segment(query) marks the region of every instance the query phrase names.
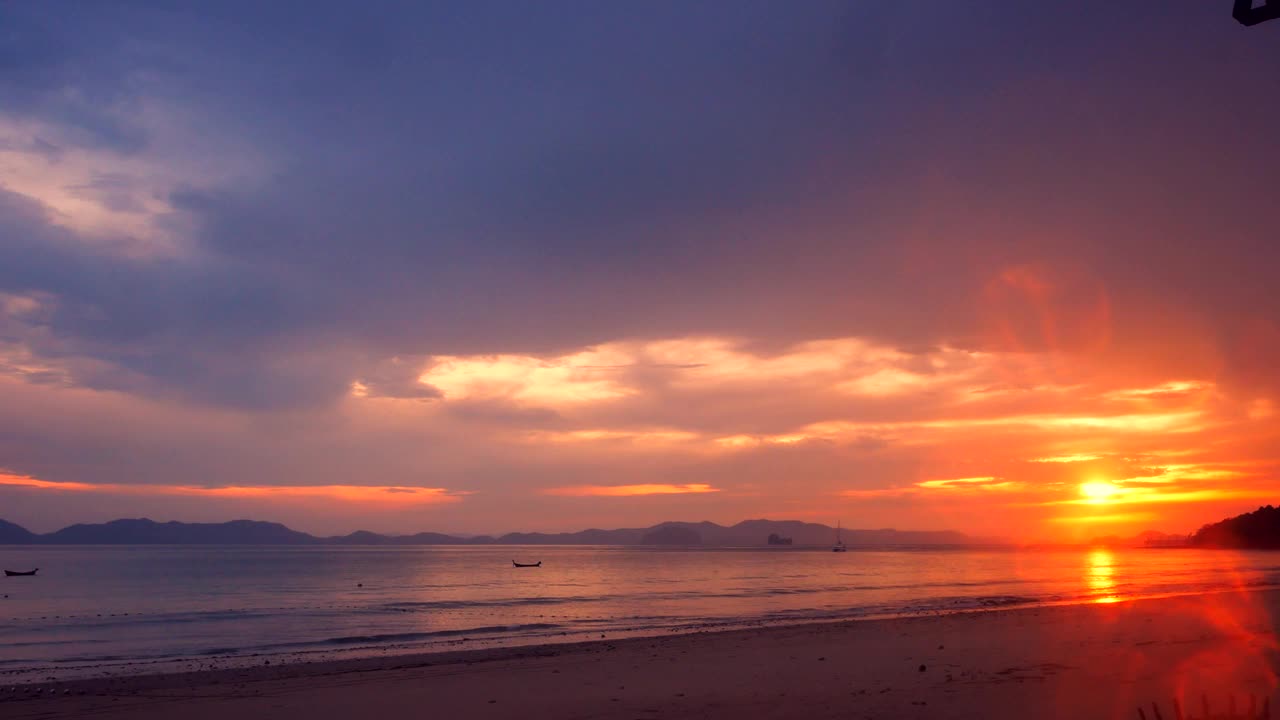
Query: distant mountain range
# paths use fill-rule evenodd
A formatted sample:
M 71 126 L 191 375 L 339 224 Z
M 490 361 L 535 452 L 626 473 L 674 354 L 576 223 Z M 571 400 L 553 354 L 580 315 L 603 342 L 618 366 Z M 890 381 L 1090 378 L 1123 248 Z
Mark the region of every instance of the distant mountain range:
M 1164 533 L 1158 531 L 1148 530 L 1133 536 L 1126 536 L 1112 535 L 1096 537 L 1089 541 L 1089 545 L 1115 547 L 1149 547 L 1153 546 L 1176 547 L 1188 545 L 1190 541 L 1188 535 Z
M 35 542 L 38 536 L 30 532 L 24 528 L 15 524 L 0 520 L 0 544 L 26 544 Z
M 500 536 L 461 537 L 429 532 L 407 535 L 385 535 L 364 531 L 333 537 L 318 537 L 291 529 L 279 523 L 245 520 L 217 523 L 157 522 L 147 519 L 122 519 L 100 524 L 76 524 L 48 534 L 35 534 L 15 524 L 0 520 L 0 544 L 81 545 L 127 544 L 220 545 L 648 545 L 735 547 L 768 545 L 769 535 L 791 538 L 794 546 L 832 545 L 836 537 L 836 529 L 820 524 L 791 521 L 749 520 L 728 527 L 709 522 L 665 522 L 651 527 L 608 530 L 590 529 L 572 533 L 511 533 Z M 841 538 L 851 547 L 968 545 L 1002 544 L 1003 540 L 969 536 L 955 531 L 900 531 L 892 529 L 861 530 L 844 528 Z

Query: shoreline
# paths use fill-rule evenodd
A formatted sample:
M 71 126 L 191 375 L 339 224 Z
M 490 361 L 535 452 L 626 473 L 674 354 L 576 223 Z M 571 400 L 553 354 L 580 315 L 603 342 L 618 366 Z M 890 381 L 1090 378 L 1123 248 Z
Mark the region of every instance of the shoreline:
M 762 617 L 719 620 L 683 625 L 564 632 L 557 634 L 501 637 L 463 637 L 420 644 L 405 643 L 223 654 L 209 654 L 162 658 L 127 659 L 84 664 L 46 665 L 0 669 L 0 700 L 4 700 L 4 688 L 88 682 L 98 679 L 119 679 L 239 671 L 270 666 L 281 668 L 295 665 L 318 666 L 376 663 L 473 653 L 479 654 L 566 647 L 609 641 L 614 642 L 708 634 L 746 632 L 812 626 L 823 626 L 971 614 L 1011 612 L 1041 608 L 1086 606 L 1114 603 L 1129 603 L 1237 592 L 1280 593 L 1280 584 L 1271 583 L 1240 587 L 1151 594 L 1115 599 L 1085 596 L 1056 600 L 1029 600 L 1010 598 L 1013 602 L 995 602 L 945 609 L 935 608 L 866 613 L 848 612 L 777 619 Z
M 810 689 L 795 696 L 832 700 L 831 687 L 796 669 L 844 670 L 858 687 L 851 696 L 876 706 L 902 699 L 893 688 L 921 695 L 915 702 L 938 704 L 963 688 L 985 685 L 1059 684 L 1094 668 L 1111 668 L 1122 673 L 1146 672 L 1147 677 L 1130 677 L 1118 686 L 1150 686 L 1151 700 L 1186 692 L 1235 658 L 1242 666 L 1231 693 L 1272 697 L 1280 658 L 1276 637 L 1280 589 L 1252 590 L 1143 599 L 1085 605 L 1034 606 L 885 619 L 839 620 L 654 636 L 380 656 L 325 661 L 259 665 L 162 674 L 127 675 L 0 688 L 0 705 L 17 717 L 55 717 L 93 712 L 162 717 L 180 705 L 184 714 L 203 712 L 211 703 L 243 705 L 247 717 L 265 716 L 261 697 L 285 698 L 306 708 L 340 691 L 364 698 L 372 692 L 415 697 L 427 685 L 440 692 L 460 681 L 485 698 L 458 695 L 457 714 L 507 717 L 514 709 L 510 694 L 543 693 L 542 686 L 525 687 L 529 675 L 584 675 L 598 685 L 605 676 L 619 676 L 619 688 L 643 679 L 655 688 L 647 697 L 679 703 L 697 694 L 675 686 L 758 694 L 767 687 L 787 697 L 789 687 Z M 559 710 L 589 706 L 605 714 L 624 698 L 568 698 L 551 693 L 530 717 L 560 717 Z M 318 717 L 334 716 L 322 702 L 313 708 Z M 1203 666 L 1187 661 L 1201 655 L 1213 661 Z M 942 667 L 945 680 L 927 670 Z M 1078 710 L 1083 697 L 1070 703 Z

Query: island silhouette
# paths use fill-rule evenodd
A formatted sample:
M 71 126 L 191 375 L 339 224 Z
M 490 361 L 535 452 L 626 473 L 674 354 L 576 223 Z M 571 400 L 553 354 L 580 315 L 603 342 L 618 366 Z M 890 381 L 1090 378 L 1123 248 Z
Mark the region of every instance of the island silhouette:
M 321 537 L 298 531 L 279 523 L 250 520 L 209 523 L 159 522 L 144 518 L 115 520 L 96 524 L 76 524 L 51 533 L 37 534 L 13 523 L 0 520 L 0 544 L 83 545 L 105 544 L 282 545 L 648 545 L 721 547 L 770 546 L 770 536 L 790 538 L 795 546 L 829 546 L 835 536 L 835 528 L 818 523 L 756 519 L 725 526 L 710 522 L 664 522 L 646 528 L 592 529 L 566 533 L 514 532 L 501 535 L 459 536 L 428 532 L 405 535 L 386 535 L 363 530 L 340 536 Z M 885 529 L 843 530 L 844 541 L 851 546 L 965 546 L 1007 544 L 1004 539 L 972 536 L 954 531 L 924 531 Z
M 592 529 L 562 533 L 514 532 L 501 535 L 464 536 L 430 532 L 401 535 L 382 534 L 362 530 L 339 536 L 315 536 L 275 522 L 242 520 L 214 523 L 159 522 L 144 517 L 91 524 L 75 524 L 51 533 L 36 534 L 14 523 L 0 519 L 0 545 L 188 544 L 193 545 L 642 545 L 708 547 L 828 546 L 837 530 L 824 524 L 785 520 L 754 519 L 727 526 L 711 522 L 663 522 L 646 528 Z M 1186 539 L 1186 546 L 1199 547 L 1280 549 L 1280 509 L 1269 505 L 1244 514 L 1206 525 Z M 951 530 L 928 531 L 885 529 L 843 529 L 845 545 L 858 547 L 1011 545 L 1005 538 L 974 536 Z M 1162 533 L 1148 531 L 1128 540 L 1112 538 L 1116 544 L 1142 546 L 1143 540 Z
M 1260 507 L 1255 511 L 1247 513 L 1204 526 L 1191 537 L 1190 544 L 1194 546 L 1251 549 L 1280 549 L 1280 508 L 1269 505 Z

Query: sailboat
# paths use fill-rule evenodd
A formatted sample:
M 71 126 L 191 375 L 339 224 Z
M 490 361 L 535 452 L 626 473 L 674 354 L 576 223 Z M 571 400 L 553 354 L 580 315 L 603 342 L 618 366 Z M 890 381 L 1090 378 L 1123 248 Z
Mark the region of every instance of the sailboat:
M 832 548 L 832 552 L 847 552 L 847 547 L 843 542 L 841 536 L 841 526 L 838 520 L 837 529 L 837 536 L 835 545 Z

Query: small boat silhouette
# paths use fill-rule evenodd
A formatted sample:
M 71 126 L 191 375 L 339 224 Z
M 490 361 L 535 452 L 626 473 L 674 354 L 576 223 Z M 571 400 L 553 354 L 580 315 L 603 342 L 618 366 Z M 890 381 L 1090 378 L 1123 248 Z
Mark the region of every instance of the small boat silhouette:
M 517 568 L 541 567 L 541 561 L 535 562 L 537 563 L 525 564 L 519 563 L 513 560 L 513 566 Z
M 38 573 L 38 568 L 28 571 L 18 571 L 6 570 L 4 571 L 5 575 L 10 577 L 15 576 L 34 576 Z

